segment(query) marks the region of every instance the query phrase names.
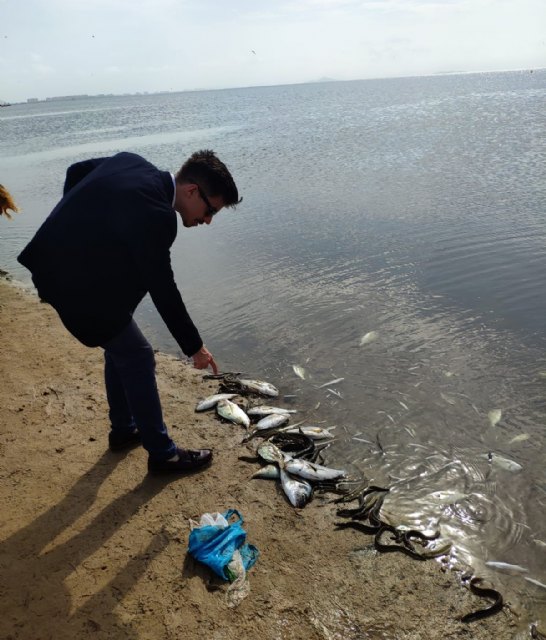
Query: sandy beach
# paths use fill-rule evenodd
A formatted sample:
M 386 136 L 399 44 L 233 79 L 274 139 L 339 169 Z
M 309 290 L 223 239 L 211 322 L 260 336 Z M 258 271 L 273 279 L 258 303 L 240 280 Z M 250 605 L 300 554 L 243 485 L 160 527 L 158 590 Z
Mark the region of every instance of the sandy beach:
M 53 310 L 34 295 L 0 277 L 0 402 L 1 502 L 0 547 L 0 639 L 19 640 L 108 638 L 153 640 L 189 638 L 226 639 L 359 639 L 514 638 L 518 620 L 506 606 L 500 614 L 471 624 L 460 623 L 460 616 L 488 604 L 461 586 L 457 574 L 443 572 L 437 561 L 418 562 L 400 553 L 377 554 L 372 537 L 353 530 L 336 531 L 336 505 L 320 495 L 301 512 L 290 506 L 276 482 L 248 479 L 259 466 L 238 458 L 254 455 L 254 444 L 242 445 L 243 429 L 218 421 L 213 413 L 194 413 L 197 400 L 217 390 L 217 382 L 202 380 L 202 373 L 168 355 L 157 354 L 158 378 L 166 422 L 178 445 L 214 448 L 214 465 L 199 475 L 167 480 L 147 476 L 145 450 L 138 448 L 120 455 L 107 451 L 107 409 L 102 377 L 102 350 L 85 348 L 66 332 Z M 186 556 L 190 518 L 235 507 L 243 514 L 249 541 L 258 547 L 261 557 L 249 573 L 250 593 L 237 608 L 228 607 L 225 586 L 210 570 Z

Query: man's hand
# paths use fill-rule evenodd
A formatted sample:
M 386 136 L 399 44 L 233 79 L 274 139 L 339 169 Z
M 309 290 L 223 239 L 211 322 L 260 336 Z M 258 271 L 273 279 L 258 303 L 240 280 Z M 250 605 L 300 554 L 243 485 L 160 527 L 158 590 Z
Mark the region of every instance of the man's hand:
M 210 365 L 212 368 L 214 374 L 218 374 L 218 368 L 214 359 L 212 355 L 204 345 L 203 345 L 199 351 L 192 356 L 194 367 L 198 369 L 206 369 Z

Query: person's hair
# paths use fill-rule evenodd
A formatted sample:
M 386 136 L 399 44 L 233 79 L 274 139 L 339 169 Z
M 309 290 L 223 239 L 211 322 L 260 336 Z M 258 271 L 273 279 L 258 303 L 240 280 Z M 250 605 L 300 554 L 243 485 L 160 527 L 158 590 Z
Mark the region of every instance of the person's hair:
M 18 212 L 18 209 L 14 202 L 12 197 L 8 191 L 4 186 L 0 184 L 0 216 L 5 215 L 8 219 L 12 218 L 8 211 Z
M 223 162 L 221 162 L 212 150 L 201 150 L 192 154 L 188 160 L 182 165 L 176 175 L 176 181 L 181 184 L 189 184 L 194 183 L 204 190 L 205 194 L 210 197 L 216 197 L 221 196 L 225 207 L 234 207 L 243 200 L 239 197 L 237 187 L 229 171 Z

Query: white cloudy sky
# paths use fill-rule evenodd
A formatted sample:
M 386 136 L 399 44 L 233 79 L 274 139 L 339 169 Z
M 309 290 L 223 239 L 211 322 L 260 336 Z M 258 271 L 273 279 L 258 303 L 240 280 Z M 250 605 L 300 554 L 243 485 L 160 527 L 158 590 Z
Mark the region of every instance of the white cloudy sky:
M 430 74 L 439 72 L 493 70 L 546 67 L 546 0 L 81 0 L 0 0 L 0 99 L 14 101 L 35 97 L 85 93 L 114 93 L 277 84 L 312 81 L 325 77 L 344 79 Z

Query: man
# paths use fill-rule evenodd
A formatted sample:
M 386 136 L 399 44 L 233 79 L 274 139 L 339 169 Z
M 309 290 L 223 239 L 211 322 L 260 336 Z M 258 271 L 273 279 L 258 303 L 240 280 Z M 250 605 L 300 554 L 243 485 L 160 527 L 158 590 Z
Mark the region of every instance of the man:
M 142 443 L 148 454 L 148 471 L 153 474 L 193 472 L 211 463 L 213 453 L 208 449 L 188 450 L 177 447 L 170 437 L 164 424 L 156 382 L 153 350 L 132 318 L 137 305 L 148 292 L 171 333 L 184 353 L 192 358 L 195 368 L 218 370 L 213 356 L 206 348 L 186 309 L 176 285 L 170 263 L 170 248 L 177 234 L 177 211 L 185 227 L 209 224 L 222 207 L 233 207 L 240 202 L 236 185 L 227 168 L 211 150 L 195 152 L 174 176 L 157 168 L 136 154 L 128 153 L 76 163 L 67 169 L 63 197 L 17 259 L 30 270 L 40 297 L 55 308 L 67 329 L 86 346 L 104 348 L 105 362 L 105 380 L 111 425 L 109 444 L 111 451 L 122 451 Z

